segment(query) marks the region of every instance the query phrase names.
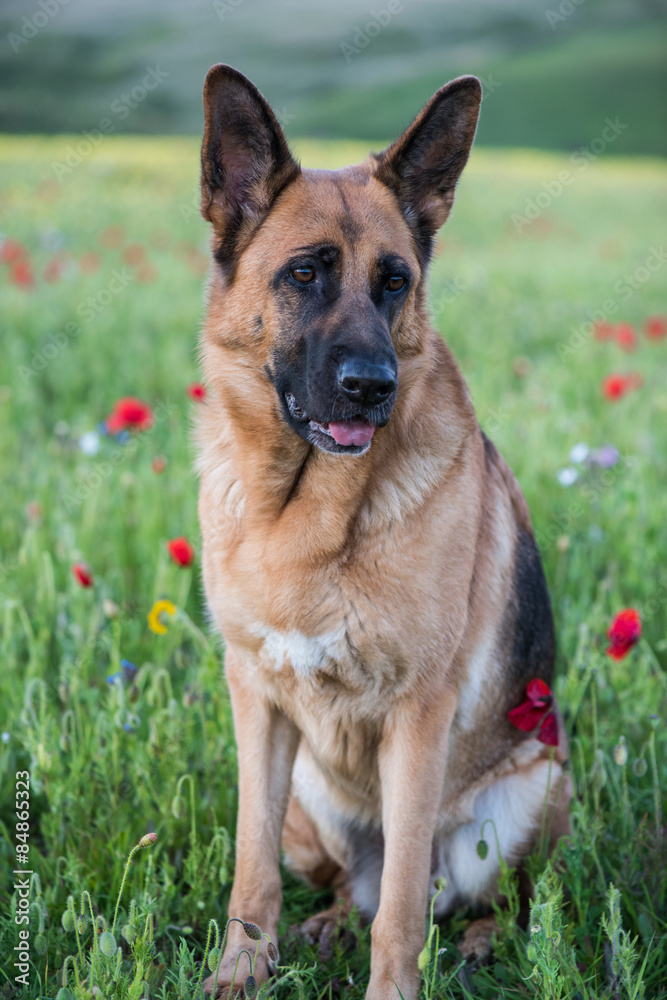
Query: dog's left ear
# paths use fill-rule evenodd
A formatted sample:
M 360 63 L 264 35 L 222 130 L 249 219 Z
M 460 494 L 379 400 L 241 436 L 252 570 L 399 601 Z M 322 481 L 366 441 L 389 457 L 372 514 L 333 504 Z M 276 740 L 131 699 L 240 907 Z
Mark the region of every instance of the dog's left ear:
M 280 191 L 300 173 L 300 168 L 292 157 L 282 130 L 270 106 L 254 85 L 241 73 L 227 65 L 219 64 L 210 69 L 205 80 L 203 97 L 205 117 L 205 126 L 202 146 L 201 211 L 204 218 L 213 224 L 216 237 L 216 257 L 223 266 L 231 265 L 259 224 L 263 221 Z
M 450 82 L 437 91 L 408 128 L 391 146 L 376 156 L 375 176 L 396 193 L 401 210 L 414 232 L 422 258 L 426 263 L 431 255 L 433 238 L 448 216 L 453 203 L 455 186 L 468 158 L 476 129 L 482 93 L 480 83 L 475 76 L 464 76 Z

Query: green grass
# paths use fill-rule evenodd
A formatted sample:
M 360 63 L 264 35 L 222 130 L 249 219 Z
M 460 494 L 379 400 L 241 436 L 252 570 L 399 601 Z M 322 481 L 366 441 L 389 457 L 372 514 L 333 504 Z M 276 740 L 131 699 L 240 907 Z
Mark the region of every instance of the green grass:
M 202 314 L 202 264 L 207 230 L 193 208 L 197 180 L 197 141 L 108 138 L 58 185 L 52 180 L 69 140 L 4 139 L 0 146 L 1 232 L 25 244 L 37 279 L 33 288 L 12 284 L 8 265 L 2 263 L 3 351 L 0 353 L 0 475 L 4 484 L 0 527 L 0 743 L 2 955 L 13 953 L 17 895 L 11 890 L 15 863 L 15 772 L 30 770 L 31 965 L 25 997 L 56 997 L 66 956 L 74 956 L 82 978 L 92 948 L 91 920 L 110 933 L 127 854 L 149 829 L 158 840 L 131 862 L 114 933 L 95 949 L 95 996 L 194 998 L 211 918 L 223 924 L 233 870 L 237 762 L 220 649 L 206 629 L 197 562 L 193 571 L 169 564 L 164 542 L 186 534 L 199 548 L 187 385 L 197 378 L 196 337 Z M 475 152 L 432 269 L 433 315 L 466 374 L 481 423 L 516 470 L 540 538 L 558 626 L 558 677 L 555 686 L 571 737 L 574 833 L 554 869 L 536 855 L 529 864 L 537 885 L 530 933 L 516 927 L 513 872 L 502 877 L 510 901 L 493 964 L 462 970 L 456 944 L 467 922 L 463 911 L 433 931 L 423 998 L 616 998 L 665 996 L 665 790 L 666 789 L 667 535 L 665 531 L 667 340 L 647 341 L 632 356 L 589 335 L 589 311 L 616 308 L 610 318 L 635 324 L 667 311 L 659 222 L 666 195 L 663 164 L 598 158 L 519 233 L 511 219 L 572 164 L 564 157 L 523 152 Z M 356 947 L 348 935 L 324 957 L 300 940 L 293 927 L 326 900 L 286 876 L 280 959 L 288 978 L 271 993 L 279 998 L 362 998 L 369 971 L 369 932 L 353 923 Z M 154 405 L 155 428 L 123 446 L 104 437 L 95 456 L 85 456 L 77 442 L 105 418 L 118 396 L 134 394 Z M 642 611 L 644 636 L 625 660 L 605 657 L 605 634 L 613 615 L 625 605 Z M 573 446 L 613 444 L 622 456 L 607 473 L 579 467 L 579 480 L 567 489 L 556 480 Z M 363 155 L 364 144 L 301 143 L 302 161 L 310 165 L 337 165 Z M 638 371 L 644 385 L 615 404 L 601 396 L 601 379 L 611 372 Z M 166 636 L 153 636 L 145 616 L 158 595 L 171 598 L 180 608 Z M 141 244 L 153 268 L 142 279 L 122 259 L 128 244 Z M 71 574 L 72 563 L 84 558 L 94 571 L 94 589 L 80 589 Z M 108 684 L 124 657 L 139 667 L 134 684 Z M 49 283 L 41 276 L 63 240 L 61 280 Z M 105 248 L 99 236 L 111 225 L 122 227 L 121 247 Z M 90 996 L 90 980 L 76 988 L 72 958 L 67 961 L 69 988 L 78 997 Z M 82 255 L 95 251 L 100 268 L 88 274 L 79 267 Z M 160 476 L 150 466 L 156 455 L 168 460 Z M 12 958 L 1 969 L 13 983 Z

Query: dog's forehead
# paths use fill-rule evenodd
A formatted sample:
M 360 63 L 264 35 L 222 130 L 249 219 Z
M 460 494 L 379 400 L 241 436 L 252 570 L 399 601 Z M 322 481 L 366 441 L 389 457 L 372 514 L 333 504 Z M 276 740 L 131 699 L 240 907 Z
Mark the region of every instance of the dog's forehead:
M 362 166 L 335 171 L 306 169 L 282 194 L 262 227 L 262 235 L 257 246 L 263 258 L 269 252 L 274 262 L 279 258 L 288 258 L 305 247 L 328 244 L 338 247 L 358 258 L 376 259 L 383 254 L 398 254 L 417 267 L 418 263 L 410 230 L 400 211 L 396 198 L 390 190 Z

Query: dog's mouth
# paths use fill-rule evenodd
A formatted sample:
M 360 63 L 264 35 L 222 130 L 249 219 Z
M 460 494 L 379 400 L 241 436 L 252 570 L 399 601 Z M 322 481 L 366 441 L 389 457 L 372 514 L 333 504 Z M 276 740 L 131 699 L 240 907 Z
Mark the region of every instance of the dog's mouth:
M 377 425 L 362 415 L 357 414 L 343 420 L 320 422 L 313 419 L 300 407 L 292 393 L 286 392 L 284 398 L 289 414 L 298 425 L 299 432 L 304 438 L 324 451 L 360 455 L 368 451 Z

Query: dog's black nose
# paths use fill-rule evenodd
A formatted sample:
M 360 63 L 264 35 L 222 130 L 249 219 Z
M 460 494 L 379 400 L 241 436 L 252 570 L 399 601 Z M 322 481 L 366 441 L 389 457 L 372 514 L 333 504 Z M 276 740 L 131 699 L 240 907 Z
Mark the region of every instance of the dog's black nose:
M 384 402 L 396 390 L 397 384 L 393 369 L 385 364 L 371 362 L 361 359 L 348 359 L 341 364 L 338 378 L 340 390 L 350 399 L 363 405 L 374 405 Z

